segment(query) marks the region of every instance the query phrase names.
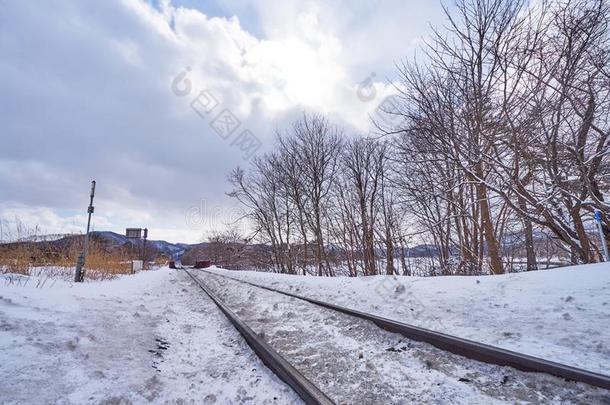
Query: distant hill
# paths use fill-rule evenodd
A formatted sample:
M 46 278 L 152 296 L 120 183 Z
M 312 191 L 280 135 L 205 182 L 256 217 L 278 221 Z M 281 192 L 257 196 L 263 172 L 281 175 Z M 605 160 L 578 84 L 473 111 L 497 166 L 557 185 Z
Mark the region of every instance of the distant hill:
M 147 240 L 147 249 L 155 249 L 160 253 L 174 260 L 179 260 L 190 245 L 179 243 L 172 243 L 162 240 Z M 141 244 L 143 241 L 128 238 L 124 235 L 109 231 L 92 231 L 91 236 L 95 235 L 120 246 L 128 244 L 135 246 Z
M 70 234 L 66 235 L 56 234 L 52 234 L 25 238 L 16 242 L 4 243 L 4 248 L 20 244 L 27 244 L 36 247 L 42 247 L 46 250 L 50 250 L 56 252 L 65 252 L 72 248 L 75 244 L 82 244 L 84 235 L 78 235 Z M 142 240 L 135 240 L 114 232 L 108 231 L 92 231 L 89 238 L 102 242 L 109 249 L 127 249 L 138 248 L 142 245 Z M 173 260 L 179 260 L 190 245 L 180 243 L 176 244 L 161 240 L 147 240 L 147 254 L 154 257 L 165 256 Z
M 35 235 L 23 237 L 17 240 L 17 242 L 47 242 L 54 241 L 70 236 L 77 236 L 80 234 L 73 234 L 68 233 L 64 234 L 55 234 Z
M 270 258 L 271 254 L 270 247 L 263 244 L 244 244 L 240 243 L 228 244 L 222 244 L 211 242 L 205 242 L 193 244 L 177 243 L 172 243 L 162 240 L 147 240 L 147 257 L 152 258 L 163 256 L 171 260 L 181 261 L 185 264 L 193 264 L 199 260 L 210 260 L 215 264 L 227 267 L 248 268 L 263 268 L 271 266 Z M 14 244 L 31 244 L 58 253 L 67 252 L 77 246 L 81 246 L 84 235 L 64 234 L 53 234 L 30 237 L 4 245 L 5 248 Z M 92 239 L 100 242 L 110 250 L 119 249 L 130 251 L 141 248 L 142 241 L 128 238 L 124 235 L 109 231 L 92 231 L 90 234 Z M 436 246 L 427 244 L 421 244 L 405 248 L 404 254 L 409 257 L 432 257 L 438 254 Z M 340 247 L 332 245 L 328 247 L 329 252 L 340 255 L 342 251 Z M 518 239 L 515 235 L 515 240 L 508 238 L 505 247 L 518 243 Z M 377 249 L 376 254 L 383 258 L 386 252 L 382 249 Z M 394 254 L 400 254 L 399 249 Z
M 189 245 L 181 260 L 182 264 L 188 265 L 192 265 L 201 260 L 208 260 L 220 267 L 231 269 L 269 269 L 272 267 L 270 246 L 262 244 L 229 243 L 211 242 L 204 242 L 199 244 Z

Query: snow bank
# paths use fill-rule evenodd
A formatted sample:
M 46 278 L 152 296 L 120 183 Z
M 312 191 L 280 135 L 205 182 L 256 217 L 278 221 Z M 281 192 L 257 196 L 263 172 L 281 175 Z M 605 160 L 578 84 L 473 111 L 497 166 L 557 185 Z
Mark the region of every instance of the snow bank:
M 610 264 L 600 263 L 548 270 L 492 276 L 452 276 L 427 278 L 378 276 L 353 278 L 324 278 L 244 271 L 212 270 L 247 280 L 372 313 L 427 328 L 610 375 Z

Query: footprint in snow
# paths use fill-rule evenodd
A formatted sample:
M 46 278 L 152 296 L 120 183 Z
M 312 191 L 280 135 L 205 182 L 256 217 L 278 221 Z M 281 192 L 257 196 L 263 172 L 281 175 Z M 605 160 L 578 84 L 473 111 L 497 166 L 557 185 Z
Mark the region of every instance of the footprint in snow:
M 17 306 L 19 305 L 15 303 L 9 298 L 5 298 L 2 296 L 0 296 L 0 301 L 4 303 L 5 304 L 12 306 Z
M 155 338 L 157 348 L 153 349 L 147 350 L 156 357 L 153 361 L 152 367 L 158 371 L 161 371 L 158 367 L 161 362 L 163 362 L 163 352 L 170 348 L 170 343 L 161 338 Z

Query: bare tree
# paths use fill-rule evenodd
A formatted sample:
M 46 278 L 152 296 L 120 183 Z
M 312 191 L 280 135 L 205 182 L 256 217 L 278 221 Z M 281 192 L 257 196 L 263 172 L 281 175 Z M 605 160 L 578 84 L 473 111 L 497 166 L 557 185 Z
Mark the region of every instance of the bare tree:
M 610 190 L 610 4 L 603 0 L 564 0 L 527 4 L 522 1 L 498 0 L 458 0 L 453 14 L 446 8 L 448 28 L 436 30 L 424 48 L 426 59 L 399 64 L 399 96 L 387 112 L 403 120 L 383 129 L 389 140 L 362 138 L 345 140 L 342 131 L 322 116 L 305 114 L 285 132 L 277 135 L 277 149 L 255 160 L 247 174 L 239 168 L 230 173 L 231 195 L 243 204 L 245 217 L 252 221 L 256 241 L 269 246 L 275 271 L 332 276 L 345 270 L 348 275 L 397 274 L 477 274 L 521 270 L 519 258 L 525 255 L 527 271 L 538 268 L 538 256 L 547 259 L 565 250 L 573 263 L 599 261 L 602 249 L 596 238 L 591 236 L 591 217 L 594 210 L 602 210 L 606 244 L 610 241 L 610 205 L 604 198 Z M 430 255 L 417 266 L 408 257 L 415 242 Z
M 332 269 L 329 264 L 326 249 L 324 234 L 325 221 L 329 206 L 328 197 L 330 192 L 336 185 L 337 160 L 343 140 L 342 132 L 336 127 L 330 124 L 326 118 L 318 115 L 305 115 L 293 127 L 294 144 L 298 152 L 303 172 L 303 183 L 305 192 L 308 196 L 307 219 L 315 240 L 315 247 L 316 263 L 319 276 L 332 274 Z

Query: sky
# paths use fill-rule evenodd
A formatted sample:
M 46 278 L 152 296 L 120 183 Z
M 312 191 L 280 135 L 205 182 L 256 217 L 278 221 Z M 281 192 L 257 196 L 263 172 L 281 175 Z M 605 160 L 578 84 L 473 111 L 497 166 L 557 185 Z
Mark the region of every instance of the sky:
M 370 117 L 383 99 L 395 92 L 396 63 L 412 56 L 433 27 L 446 24 L 440 2 L 421 0 L 333 1 L 263 0 L 100 0 L 84 1 L 54 0 L 36 1 L 0 0 L 0 240 L 17 237 L 16 223 L 24 224 L 22 233 L 84 233 L 86 224 L 86 210 L 91 179 L 97 181 L 93 229 L 123 233 L 126 227 L 148 227 L 150 239 L 194 243 L 240 219 L 240 208 L 225 194 L 230 190 L 225 177 L 237 165 L 247 170 L 252 157 L 272 149 L 276 130 L 283 132 L 305 112 L 323 113 L 352 136 L 362 136 L 372 129 Z

